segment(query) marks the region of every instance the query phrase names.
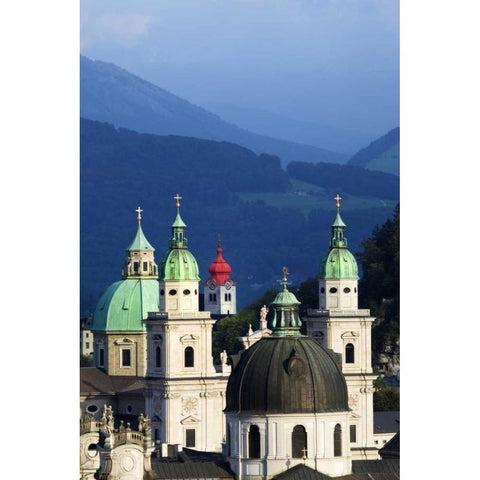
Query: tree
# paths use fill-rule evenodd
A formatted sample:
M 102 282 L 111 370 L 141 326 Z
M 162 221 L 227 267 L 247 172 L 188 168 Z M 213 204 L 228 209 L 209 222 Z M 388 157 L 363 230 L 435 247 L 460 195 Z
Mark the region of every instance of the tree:
M 378 377 L 374 382 L 375 391 L 373 395 L 374 411 L 400 411 L 400 395 L 398 390 L 392 387 L 389 387 L 381 377 Z
M 400 210 L 398 204 L 392 219 L 387 221 L 383 226 L 375 228 L 371 237 L 362 243 L 363 250 L 357 254 L 363 273 L 359 286 L 359 303 L 369 308 L 378 321 L 372 331 L 372 347 L 373 353 L 376 358 L 385 344 L 398 341 L 400 321 L 399 310 L 399 258 L 400 254 L 399 247 L 399 230 Z

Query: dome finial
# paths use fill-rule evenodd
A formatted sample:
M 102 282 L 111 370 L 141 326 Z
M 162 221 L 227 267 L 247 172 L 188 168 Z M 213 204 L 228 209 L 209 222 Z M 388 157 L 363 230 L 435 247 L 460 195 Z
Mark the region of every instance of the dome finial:
M 218 233 L 218 246 L 221 247 L 221 235 L 222 234 Z
M 176 208 L 179 209 L 180 207 L 180 200 L 184 197 L 180 196 L 177 192 L 176 196 L 172 197 L 176 200 Z
M 287 289 L 286 284 L 287 286 L 287 279 L 288 269 L 285 265 L 282 269 L 283 273 L 283 277 L 282 282 L 284 285 L 284 291 L 288 290 Z
M 340 194 L 337 194 L 335 198 L 334 196 L 334 200 L 336 200 L 336 207 L 339 211 L 340 207 L 340 200 L 343 198 L 338 195 Z
M 142 218 L 141 214 L 143 211 L 139 205 L 135 211 L 137 212 L 137 217 L 138 223 L 141 223 Z

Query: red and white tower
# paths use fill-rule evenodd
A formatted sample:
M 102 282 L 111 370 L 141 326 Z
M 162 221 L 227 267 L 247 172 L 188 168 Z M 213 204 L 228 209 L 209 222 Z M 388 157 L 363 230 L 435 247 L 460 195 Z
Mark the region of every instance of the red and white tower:
M 220 241 L 217 248 L 217 257 L 211 264 L 208 269 L 210 276 L 208 280 L 204 283 L 204 310 L 211 312 L 212 316 L 231 315 L 236 313 L 236 283 L 229 277 L 232 270 L 230 266 L 225 260 L 222 255 L 223 250 Z

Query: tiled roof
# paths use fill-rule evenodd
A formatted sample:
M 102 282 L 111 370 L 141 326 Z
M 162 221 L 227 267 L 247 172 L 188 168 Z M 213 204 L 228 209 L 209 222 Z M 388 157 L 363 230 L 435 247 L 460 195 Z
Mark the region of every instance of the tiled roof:
M 379 450 L 380 456 L 384 459 L 391 459 L 400 458 L 400 432 L 398 432 L 390 441 L 385 444 L 383 448 Z
M 129 376 L 109 376 L 104 371 L 94 367 L 82 367 L 80 370 L 80 395 L 113 395 L 117 393 L 127 393 L 138 394 L 142 393 L 145 387 L 144 381 L 141 377 Z
M 331 480 L 332 477 L 317 471 L 305 465 L 299 464 L 273 477 L 272 480 Z
M 400 411 L 386 411 L 384 412 L 374 412 L 374 433 L 394 433 L 399 431 Z
M 185 463 L 176 461 L 170 462 L 156 462 L 152 457 L 152 467 L 158 479 L 218 479 L 222 478 L 229 479 L 234 479 L 234 475 L 226 470 L 217 465 L 213 462 L 185 462 Z
M 376 473 L 389 473 L 400 474 L 400 467 L 399 460 L 393 459 L 387 460 L 352 460 L 352 473 L 367 473 L 371 474 Z

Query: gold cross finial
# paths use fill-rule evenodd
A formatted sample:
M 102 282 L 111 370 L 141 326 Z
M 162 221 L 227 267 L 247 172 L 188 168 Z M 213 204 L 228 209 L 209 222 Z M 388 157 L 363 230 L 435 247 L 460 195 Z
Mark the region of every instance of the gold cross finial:
M 284 290 L 286 290 L 287 279 L 288 269 L 285 265 L 282 269 L 283 273 L 283 277 L 282 282 L 284 285 Z
M 142 218 L 141 215 L 141 214 L 143 211 L 140 207 L 139 205 L 138 207 L 135 211 L 137 212 L 137 219 L 140 224 Z
M 340 207 L 340 203 L 339 201 L 343 198 L 341 197 L 337 194 L 335 198 L 334 196 L 334 200 L 336 200 L 336 206 L 338 210 Z
M 302 458 L 304 461 L 304 463 L 307 458 L 307 449 L 305 446 L 304 449 L 300 450 L 303 452 L 303 456 Z
M 176 207 L 177 209 L 180 208 L 180 200 L 183 198 L 177 193 L 175 197 L 173 197 L 176 201 Z

